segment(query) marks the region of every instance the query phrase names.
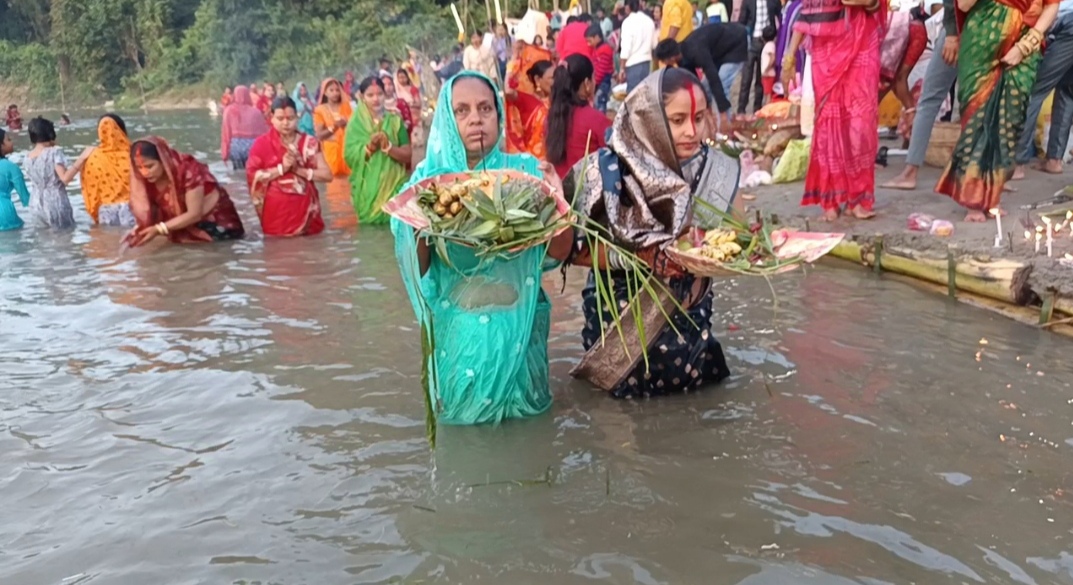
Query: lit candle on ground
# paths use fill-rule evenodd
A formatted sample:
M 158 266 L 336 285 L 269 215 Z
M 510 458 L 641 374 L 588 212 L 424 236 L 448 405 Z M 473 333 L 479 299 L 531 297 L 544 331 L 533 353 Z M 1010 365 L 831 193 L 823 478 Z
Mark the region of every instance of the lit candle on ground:
M 1049 217 L 1043 215 L 1042 219 L 1045 225 L 1046 235 L 1046 244 L 1048 258 L 1052 256 L 1052 238 L 1051 221 Z
M 996 220 L 997 230 L 997 234 L 995 240 L 995 247 L 1000 247 L 1002 240 L 1001 210 L 998 207 L 989 209 L 989 213 L 994 216 Z

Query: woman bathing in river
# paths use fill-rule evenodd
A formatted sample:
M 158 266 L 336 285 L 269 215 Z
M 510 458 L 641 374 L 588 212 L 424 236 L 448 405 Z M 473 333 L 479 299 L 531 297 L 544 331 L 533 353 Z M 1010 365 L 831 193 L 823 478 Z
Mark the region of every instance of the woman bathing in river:
M 11 193 L 16 191 L 24 208 L 29 205 L 30 196 L 21 171 L 17 165 L 6 158 L 15 149 L 10 135 L 0 128 L 0 231 L 19 229 L 23 226 L 23 221 L 19 218 L 11 199 Z
M 436 406 L 437 419 L 444 424 L 481 424 L 540 414 L 550 408 L 547 347 L 551 305 L 539 282 L 545 268 L 568 255 L 572 238 L 569 230 L 547 245 L 535 246 L 509 259 L 479 260 L 470 248 L 447 243 L 452 266 L 447 266 L 409 226 L 394 218 L 391 222 L 401 274 L 429 351 L 423 364 L 428 374 L 427 390 Z M 430 131 L 428 157 L 417 167 L 410 184 L 438 175 L 479 169 L 514 170 L 559 183 L 553 168 L 528 155 L 511 155 L 503 152 L 500 138 L 504 122 L 504 108 L 490 79 L 475 72 L 462 72 L 446 82 L 440 94 Z
M 62 150 L 56 143 L 57 137 L 53 123 L 46 119 L 39 117 L 31 120 L 28 126 L 29 137 L 34 147 L 27 156 L 24 165 L 34 189 L 30 205 L 30 210 L 35 222 L 39 225 L 54 228 L 69 229 L 75 226 L 72 208 L 67 193 L 66 187 L 80 171 L 92 150 L 88 147 L 70 167 Z
M 86 210 L 96 224 L 129 227 L 136 224 L 129 208 L 131 163 L 130 165 L 130 143 L 124 121 L 116 114 L 106 114 L 99 119 L 98 128 L 99 145 L 92 148 L 83 168 L 81 176 L 82 193 Z
M 207 242 L 242 238 L 244 234 L 244 228 L 232 201 L 205 164 L 196 160 L 193 156 L 173 150 L 161 137 L 149 137 L 132 143 L 130 154 L 132 163 L 130 207 L 138 225 L 123 239 L 133 247 L 144 245 L 159 236 L 165 236 L 174 243 Z
M 346 138 L 346 128 L 352 114 L 352 109 L 349 96 L 345 95 L 341 84 L 335 79 L 329 78 L 322 81 L 319 92 L 319 103 L 315 109 L 313 117 L 316 137 L 320 142 L 324 156 L 334 177 L 346 177 L 351 173 L 344 157 L 344 146 Z
M 324 227 L 316 182 L 330 182 L 333 178 L 316 139 L 298 131 L 299 119 L 295 102 L 289 97 L 280 97 L 274 102 L 271 121 L 273 129 L 256 140 L 251 150 L 247 170 L 249 190 L 266 236 L 289 236 L 314 235 L 323 231 Z
M 235 89 L 234 103 L 226 107 L 223 112 L 221 128 L 221 155 L 224 161 L 230 161 L 233 169 L 238 170 L 244 169 L 254 140 L 269 130 L 263 114 L 254 104 L 250 89 L 244 86 L 239 86 Z
M 683 69 L 673 68 L 654 73 L 631 92 L 615 121 L 610 144 L 579 162 L 565 181 L 566 193 L 571 194 L 578 179 L 584 181 L 573 207 L 610 231 L 613 243 L 632 252 L 652 267 L 688 314 L 688 318 L 677 311 L 672 317 L 674 328 L 666 325 L 661 332 L 649 332 L 649 369 L 639 362 L 611 393 L 618 398 L 662 395 L 695 389 L 704 384 L 720 382 L 730 374 L 721 347 L 709 329 L 714 295 L 710 280 L 683 273 L 668 261 L 662 250 L 673 243 L 692 225 L 706 223 L 703 211 L 694 211 L 697 198 L 727 213 L 734 209 L 739 171 L 737 161 L 702 143 L 710 112 L 710 99 L 697 78 Z M 620 256 L 605 249 L 590 249 L 585 238 L 579 238 L 571 263 L 584 266 L 598 265 L 604 275 L 610 269 L 613 295 L 624 308 L 630 293 Z M 582 334 L 585 350 L 592 348 L 613 321 L 605 306 L 599 315 L 596 283 L 591 270 L 582 295 L 585 324 Z
M 394 195 L 406 180 L 412 154 L 408 133 L 402 117 L 387 107 L 387 102 L 397 100 L 385 94 L 383 80 L 370 76 L 363 80 L 358 87 L 359 104 L 347 127 L 344 154 L 346 163 L 351 170 L 350 181 L 353 208 L 361 224 L 375 225 L 387 223 L 388 217 L 382 210 L 382 206 Z

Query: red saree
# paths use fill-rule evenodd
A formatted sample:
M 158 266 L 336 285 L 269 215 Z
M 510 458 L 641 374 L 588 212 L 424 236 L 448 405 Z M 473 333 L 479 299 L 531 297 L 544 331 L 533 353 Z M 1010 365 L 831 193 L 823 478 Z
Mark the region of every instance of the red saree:
M 163 190 L 145 180 L 137 168 L 132 169 L 130 207 L 139 228 L 143 229 L 179 216 L 186 212 L 185 193 L 201 186 L 204 194 L 204 214 L 199 222 L 184 229 L 171 231 L 167 238 L 175 243 L 207 242 L 224 239 L 234 239 L 242 237 L 244 230 L 241 220 L 228 194 L 218 183 L 205 164 L 196 160 L 193 156 L 175 151 L 162 138 L 151 136 L 134 142 L 147 142 L 155 146 L 158 152 L 169 183 Z
M 816 107 L 816 119 L 802 205 L 820 205 L 825 211 L 839 208 L 871 210 L 874 206 L 875 160 L 878 149 L 878 96 L 880 76 L 880 48 L 884 34 L 883 25 L 886 21 L 885 0 L 880 0 L 881 9 L 872 14 L 859 7 L 843 6 L 839 0 L 805 0 L 793 30 L 806 34 L 811 58 Z
M 299 176 L 293 170 L 281 177 L 269 182 L 258 180 L 257 172 L 276 168 L 281 163 L 288 149 L 283 143 L 279 133 L 273 129 L 253 142 L 246 168 L 249 191 L 258 213 L 265 235 L 286 237 L 319 234 L 324 228 L 318 191 L 315 184 Z M 320 143 L 313 137 L 299 133 L 295 146 L 298 169 L 316 169 Z

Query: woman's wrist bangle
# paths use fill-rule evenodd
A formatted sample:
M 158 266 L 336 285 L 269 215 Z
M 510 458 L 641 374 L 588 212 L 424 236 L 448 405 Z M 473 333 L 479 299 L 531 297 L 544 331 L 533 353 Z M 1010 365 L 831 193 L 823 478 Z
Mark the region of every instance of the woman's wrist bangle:
M 169 229 L 165 222 L 161 222 L 156 224 L 155 228 L 158 234 L 165 236 L 169 234 Z
M 282 163 L 281 163 L 277 165 L 277 172 L 280 177 L 284 175 L 283 167 Z

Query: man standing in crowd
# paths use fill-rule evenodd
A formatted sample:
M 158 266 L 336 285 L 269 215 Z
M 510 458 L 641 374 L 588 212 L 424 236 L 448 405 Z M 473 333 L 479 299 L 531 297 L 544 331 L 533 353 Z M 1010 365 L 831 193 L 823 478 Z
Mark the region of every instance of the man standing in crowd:
M 693 30 L 693 10 L 689 0 L 666 0 L 662 7 L 662 16 L 659 40 L 672 39 L 682 43 Z
M 1040 63 L 1029 102 L 1025 126 L 1018 144 L 1015 160 L 1017 164 L 1013 178 L 1023 178 L 1023 168 L 1032 155 L 1035 124 L 1047 95 L 1054 91 L 1051 114 L 1050 132 L 1046 148 L 1046 160 L 1039 169 L 1047 173 L 1062 174 L 1062 161 L 1067 150 L 1070 130 L 1073 125 L 1073 0 L 1062 0 L 1059 6 L 1059 14 L 1047 35 L 1046 50 Z
M 930 137 L 941 107 L 957 78 L 957 70 L 956 65 L 959 46 L 959 41 L 954 0 L 943 0 L 943 25 L 935 43 L 935 47 L 941 47 L 941 58 L 931 58 L 928 64 L 914 115 L 909 145 L 906 157 L 906 165 L 902 172 L 881 187 L 905 190 L 915 190 L 919 167 L 923 164 Z
M 567 24 L 558 35 L 556 39 L 555 47 L 560 63 L 572 54 L 580 54 L 592 60 L 592 52 L 587 40 L 586 35 L 589 26 L 593 21 L 590 14 L 582 14 L 578 16 L 570 16 L 567 20 Z
M 498 80 L 498 68 L 496 59 L 490 47 L 485 47 L 483 43 L 483 35 L 479 32 L 474 32 L 471 37 L 471 45 L 466 47 L 463 56 L 463 65 L 464 69 L 478 72 L 483 74 L 494 80 Z
M 671 39 L 665 39 L 658 44 L 655 51 L 655 58 L 666 66 L 680 66 L 690 71 L 701 69 L 718 108 L 721 126 L 728 125 L 731 103 L 728 97 L 731 85 L 743 65 L 748 53 L 747 32 L 743 25 L 736 23 L 726 24 L 706 24 L 695 31 L 681 44 Z
M 627 91 L 631 91 L 644 80 L 651 71 L 652 49 L 655 42 L 656 31 L 654 21 L 641 8 L 641 0 L 627 0 L 625 10 L 627 15 L 621 26 L 620 37 L 620 62 L 625 74 L 627 85 Z
M 777 37 L 777 28 L 781 20 L 781 5 L 779 0 L 743 0 L 740 12 L 740 22 L 748 30 L 748 52 L 743 72 L 738 104 L 738 113 L 745 115 L 751 91 L 755 91 L 754 102 L 754 112 L 763 107 L 762 64 L 762 55 L 764 44 L 764 30 L 770 28 L 768 37 L 773 38 Z
M 604 40 L 601 27 L 596 23 L 592 23 L 587 32 L 587 40 L 592 50 L 592 60 L 594 71 L 593 79 L 596 89 L 594 104 L 596 110 L 602 113 L 606 112 L 607 106 L 611 91 L 614 71 L 614 54 L 612 48 Z
M 601 28 L 601 31 L 605 39 L 610 35 L 614 28 L 614 23 L 611 17 L 606 14 L 604 10 L 601 8 L 596 10 L 596 20 Z
M 721 1 L 713 0 L 708 5 L 706 9 L 707 19 L 706 23 L 724 23 L 729 22 L 729 16 L 725 5 Z

